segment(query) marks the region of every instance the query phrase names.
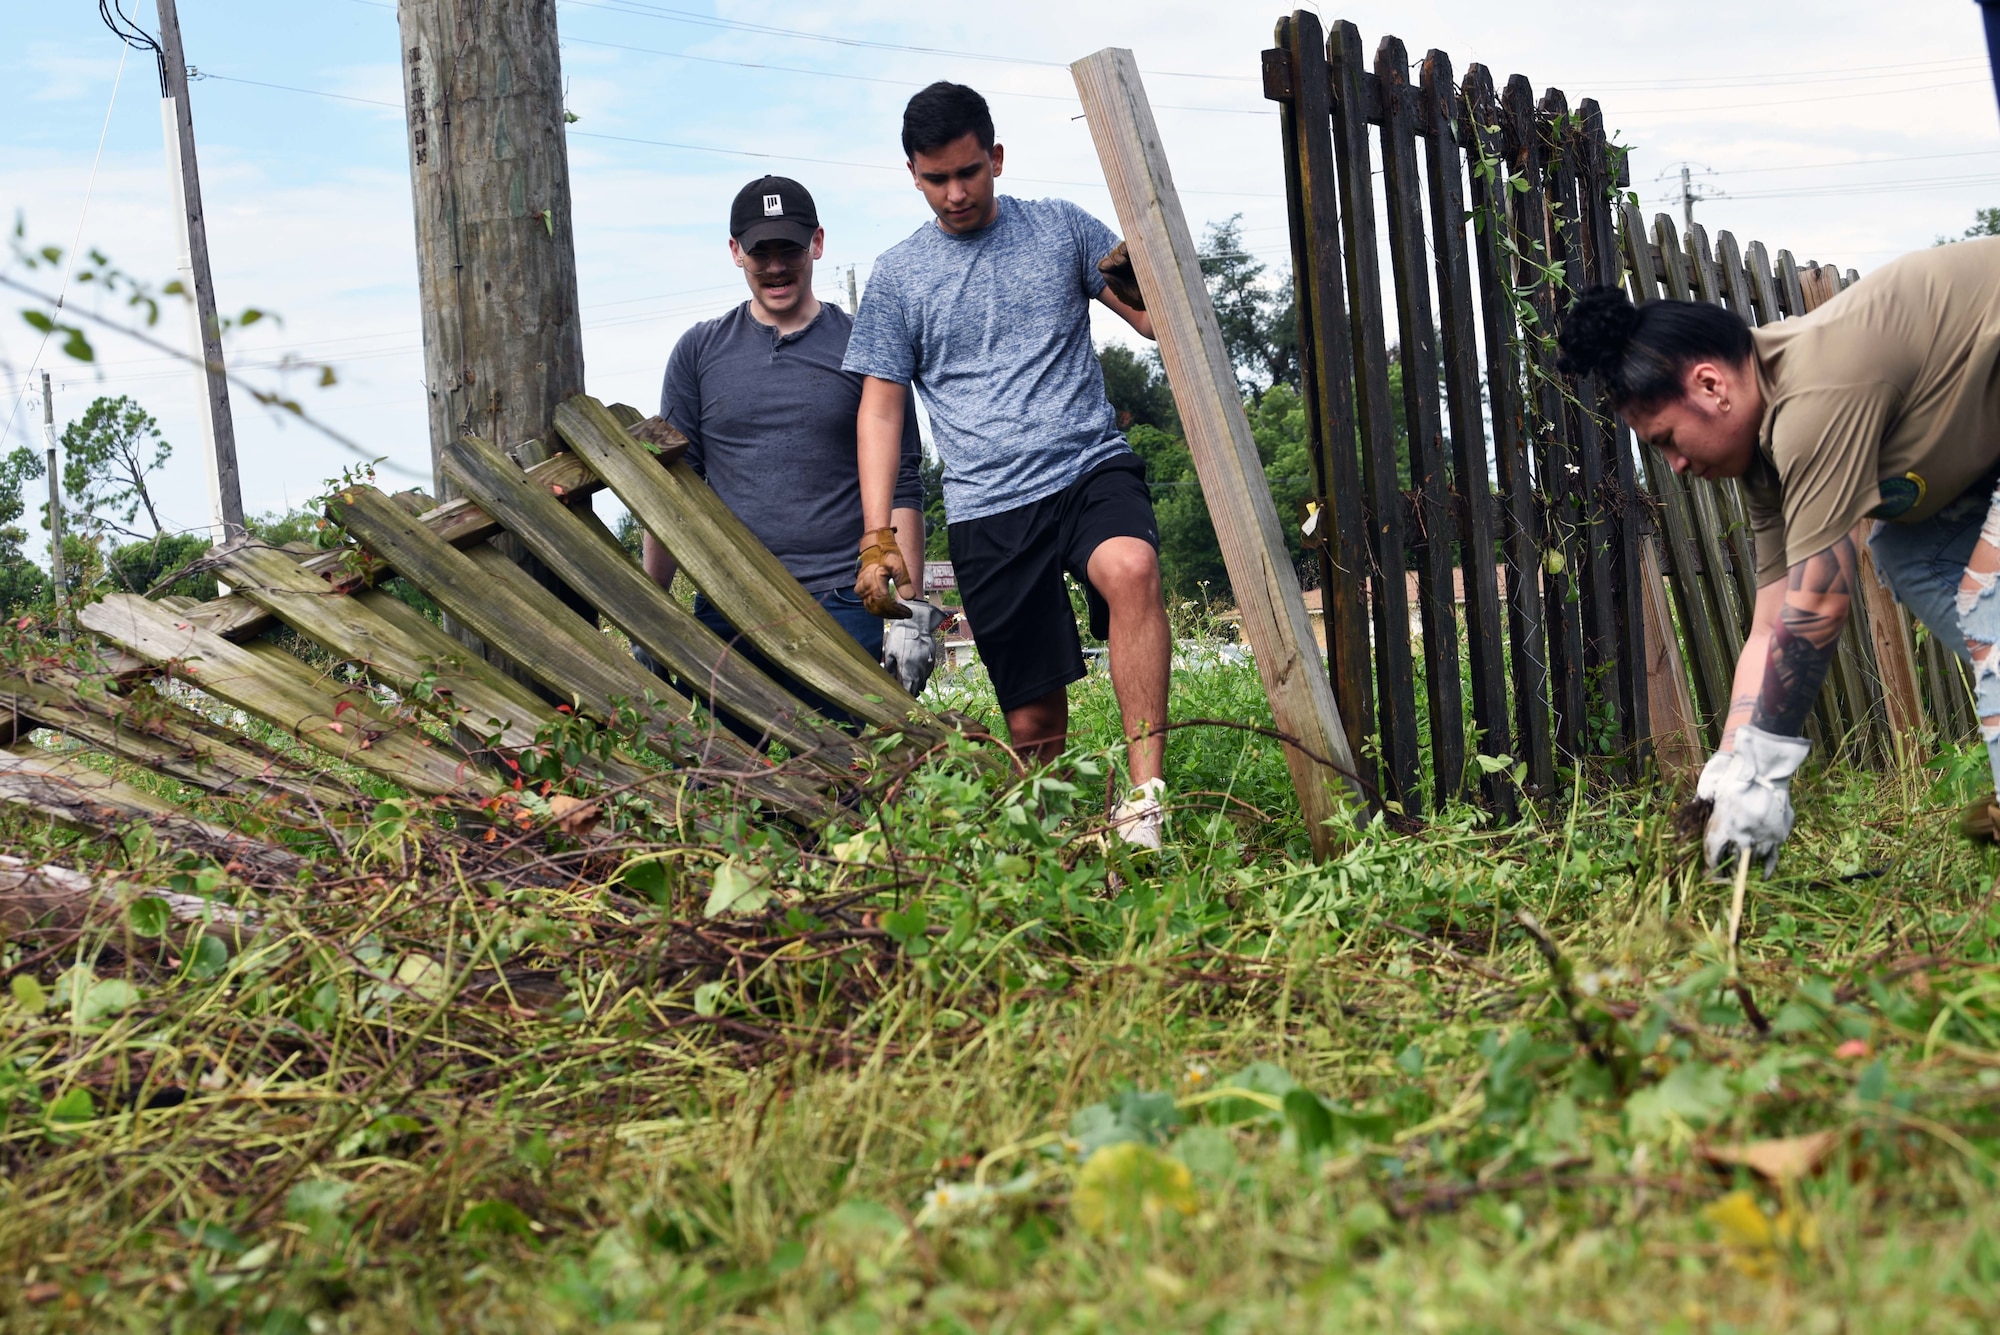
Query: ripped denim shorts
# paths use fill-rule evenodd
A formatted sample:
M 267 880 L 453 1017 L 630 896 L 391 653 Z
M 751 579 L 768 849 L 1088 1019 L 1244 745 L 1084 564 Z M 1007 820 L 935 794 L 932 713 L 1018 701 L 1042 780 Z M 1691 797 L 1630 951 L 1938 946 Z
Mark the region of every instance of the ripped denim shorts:
M 1961 599 L 1961 587 L 1968 563 L 1983 532 L 1989 531 L 1996 546 L 2000 545 L 2000 471 L 1973 483 L 1962 495 L 1925 520 L 1907 524 L 1876 523 L 1869 543 L 1878 570 L 1900 601 L 1935 634 L 1939 642 L 1970 663 L 1967 640 L 1988 644 L 2000 643 L 2000 588 L 1992 582 Z M 2000 713 L 2000 658 L 1993 664 L 1974 670 L 1977 709 L 1983 719 Z

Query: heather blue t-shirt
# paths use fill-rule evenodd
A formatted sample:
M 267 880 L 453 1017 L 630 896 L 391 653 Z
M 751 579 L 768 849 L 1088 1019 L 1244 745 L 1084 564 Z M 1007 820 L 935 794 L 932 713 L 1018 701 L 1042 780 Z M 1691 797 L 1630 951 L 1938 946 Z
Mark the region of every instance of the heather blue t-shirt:
M 1090 332 L 1088 304 L 1105 286 L 1096 264 L 1118 240 L 1104 224 L 1065 199 L 1023 200 L 1001 195 L 995 222 L 974 234 L 956 235 L 929 221 L 875 263 L 847 348 L 845 369 L 916 387 L 924 401 L 943 466 L 947 518 L 959 522 L 1018 508 L 1062 490 L 1091 467 L 1129 450 L 1109 404 Z
M 690 441 L 685 460 L 808 591 L 816 594 L 853 585 L 863 524 L 858 475 L 857 422 L 862 376 L 842 368 L 852 321 L 847 313 L 828 303 L 803 330 L 785 335 L 753 318 L 747 300 L 726 315 L 692 326 L 675 345 L 665 372 L 660 413 Z M 895 507 L 921 509 L 920 448 L 914 408 L 906 408 Z

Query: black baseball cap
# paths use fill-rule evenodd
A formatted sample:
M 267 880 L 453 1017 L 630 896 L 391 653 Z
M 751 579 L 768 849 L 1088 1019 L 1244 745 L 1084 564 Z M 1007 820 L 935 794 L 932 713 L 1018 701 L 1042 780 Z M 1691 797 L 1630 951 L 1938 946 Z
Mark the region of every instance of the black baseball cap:
M 731 208 L 730 232 L 741 248 L 747 251 L 766 241 L 786 242 L 804 247 L 809 246 L 820 224 L 812 196 L 803 186 L 790 178 L 766 176 L 745 185 L 736 195 Z

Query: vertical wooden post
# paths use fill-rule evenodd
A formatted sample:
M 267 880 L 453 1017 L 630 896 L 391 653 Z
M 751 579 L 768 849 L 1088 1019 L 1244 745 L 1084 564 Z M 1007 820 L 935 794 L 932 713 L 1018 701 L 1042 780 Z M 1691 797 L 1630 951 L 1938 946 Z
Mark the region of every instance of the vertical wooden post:
M 1073 64 L 1072 71 L 1155 329 L 1199 478 L 1278 730 L 1299 742 L 1283 748 L 1316 855 L 1332 850 L 1330 823 L 1339 813 L 1334 788 L 1344 774 L 1352 786 L 1353 760 L 1330 684 L 1318 667 L 1309 621 L 1227 353 L 1135 60 L 1129 50 L 1106 49 Z
M 442 449 L 464 434 L 479 435 L 507 449 L 548 433 L 556 405 L 584 388 L 555 0 L 399 0 L 435 495 L 442 500 L 454 494 L 441 466 Z
M 67 592 L 65 556 L 63 546 L 63 521 L 60 474 L 58 466 L 58 438 L 55 430 L 50 375 L 45 369 L 41 374 L 48 492 L 48 525 L 51 535 L 51 569 L 56 626 L 59 638 L 66 643 L 71 638 L 66 614 Z
M 1705 757 L 1701 731 L 1689 689 L 1689 679 L 1665 593 L 1665 583 L 1652 537 L 1642 539 L 1638 585 L 1647 644 L 1644 670 L 1653 750 L 1661 773 L 1683 779 L 1698 771 Z
M 1301 10 L 1276 25 L 1277 56 L 1283 56 L 1288 98 L 1281 101 L 1294 253 L 1294 287 L 1300 327 L 1301 368 L 1320 511 L 1331 526 L 1321 550 L 1322 600 L 1332 686 L 1363 785 L 1373 791 L 1376 769 L 1364 749 L 1375 719 L 1372 648 L 1363 582 L 1370 568 L 1356 449 L 1353 348 L 1347 316 L 1331 128 L 1331 91 L 1324 36 L 1317 15 Z
M 181 273 L 194 353 L 201 360 L 196 372 L 201 389 L 201 415 L 212 519 L 218 538 L 226 542 L 241 537 L 245 529 L 233 422 L 206 234 L 187 82 L 187 67 L 174 0 L 158 0 L 161 69 L 164 81 L 162 109 L 169 171 L 176 198 Z
M 1571 468 L 1574 451 L 1554 362 L 1555 311 L 1552 284 L 1526 270 L 1527 259 L 1553 260 L 1555 236 L 1549 225 L 1548 154 L 1530 83 L 1519 74 L 1510 76 L 1503 95 L 1502 125 L 1513 171 L 1526 188 L 1512 193 L 1513 223 L 1522 261 L 1512 280 L 1525 290 L 1535 326 L 1523 340 L 1523 356 L 1531 371 L 1538 430 L 1534 433 L 1536 480 L 1546 507 L 1543 534 L 1561 560 L 1542 564 L 1549 637 L 1548 667 L 1556 746 L 1574 765 L 1584 752 L 1584 671 L 1578 542 L 1580 517 Z
M 1433 770 L 1432 804 L 1439 809 L 1461 793 L 1467 775 L 1453 571 L 1455 524 L 1444 458 L 1436 327 L 1432 313 L 1415 141 L 1418 103 L 1410 84 L 1406 50 L 1399 38 L 1385 37 L 1376 50 L 1375 72 L 1383 109 L 1380 140 L 1411 482 L 1417 497 L 1416 531 L 1411 544 L 1416 556 Z
M 1419 754 L 1409 616 L 1403 493 L 1388 388 L 1388 369 L 1364 80 L 1367 74 L 1358 29 L 1344 20 L 1334 23 L 1327 47 L 1335 91 L 1334 138 L 1339 179 L 1351 325 L 1357 362 L 1356 397 L 1368 520 L 1380 734 L 1383 757 L 1382 794 L 1412 812 L 1420 809 Z
M 1477 359 L 1471 275 L 1464 224 L 1467 197 L 1459 141 L 1472 132 L 1464 122 L 1448 55 L 1435 49 L 1427 53 L 1422 68 L 1421 94 L 1432 126 L 1427 145 L 1432 230 L 1446 396 L 1449 410 L 1454 491 L 1463 514 L 1460 535 L 1474 718 L 1486 754 L 1501 755 L 1509 745 L 1503 619 L 1495 564 L 1499 557 Z M 1481 777 L 1486 799 L 1507 816 L 1516 813 L 1515 791 L 1506 774 L 1495 772 Z
M 1503 139 L 1499 129 L 1500 111 L 1489 71 L 1480 64 L 1469 66 L 1460 87 L 1468 136 L 1465 145 L 1476 161 L 1470 179 L 1471 207 L 1479 224 L 1475 230 L 1480 305 L 1494 435 L 1494 451 L 1503 502 L 1512 685 L 1518 757 L 1528 765 L 1526 788 L 1536 794 L 1549 794 L 1555 781 L 1549 694 L 1547 611 L 1541 592 L 1541 525 L 1527 459 L 1525 392 L 1512 285 L 1514 278 L 1499 230 L 1511 226 Z
M 1616 501 L 1600 503 L 1599 517 L 1609 528 L 1603 536 L 1612 587 L 1605 592 L 1613 605 L 1611 631 L 1616 641 L 1608 647 L 1633 757 L 1642 764 L 1653 730 L 1648 680 L 1640 665 L 1651 661 L 1653 631 L 1641 611 L 1642 590 L 1663 591 L 1648 580 L 1658 574 L 1657 561 L 1649 568 L 1641 564 L 1641 543 L 1650 532 L 1650 513 L 1640 497 L 1633 435 L 1611 408 L 1600 386 L 1591 381 L 1582 391 L 1601 427 L 1595 431 L 1601 478 L 1614 492 Z M 1584 160 L 1579 180 L 1580 223 L 1590 284 L 1617 286 L 1623 266 L 1613 208 L 1621 167 L 1616 171 L 1599 104 L 1587 98 L 1579 104 L 1581 131 L 1578 141 Z M 1600 495 L 1596 484 L 1586 481 L 1592 497 Z

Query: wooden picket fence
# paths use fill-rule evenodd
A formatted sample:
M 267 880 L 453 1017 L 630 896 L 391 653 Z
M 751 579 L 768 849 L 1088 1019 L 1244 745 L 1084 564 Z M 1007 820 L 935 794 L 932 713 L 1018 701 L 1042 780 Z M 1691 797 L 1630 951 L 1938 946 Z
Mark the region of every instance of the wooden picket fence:
M 1724 302 L 1756 324 L 1805 312 L 1855 278 L 1721 238 L 1715 255 L 1697 229 L 1685 251 L 1664 217 L 1650 235 L 1619 191 L 1630 172 L 1597 104 L 1470 65 L 1458 79 L 1445 52 L 1430 50 L 1414 72 L 1402 41 L 1386 36 L 1368 61 L 1355 25 L 1300 11 L 1277 21 L 1275 47 L 1263 54 L 1265 96 L 1280 106 L 1305 400 L 1322 518 L 1319 555 L 1330 674 L 1350 743 L 1379 798 L 1410 815 L 1481 786 L 1490 805 L 1511 812 L 1515 788 L 1507 771 L 1475 759 L 1506 757 L 1530 795 L 1548 795 L 1587 764 L 1629 776 L 1650 757 L 1684 770 L 1713 743 L 1756 589 L 1741 488 L 1683 479 L 1639 451 L 1593 381 L 1557 374 L 1553 336 L 1559 314 L 1583 286 L 1628 284 L 1636 300 L 1691 296 Z M 1928 719 L 1949 731 L 1970 728 L 1970 706 L 1956 661 L 1932 643 L 1913 651 L 1908 619 L 1871 577 L 1812 725 L 1820 741 L 1876 761 L 1898 754 Z M 1400 368 L 1405 461 L 1390 400 L 1392 354 Z M 1415 567 L 1419 634 L 1413 636 L 1406 580 L 1376 576 Z
M 140 820 L 180 842 L 246 860 L 285 860 L 282 830 L 373 799 L 331 771 L 358 772 L 466 815 L 514 800 L 522 756 L 580 718 L 608 731 L 567 758 L 577 783 L 594 792 L 641 798 L 672 820 L 696 790 L 733 795 L 794 823 L 817 824 L 883 761 L 876 742 L 842 732 L 711 632 L 648 578 L 580 499 L 608 487 L 753 646 L 822 698 L 901 741 L 905 754 L 937 744 L 957 723 L 922 708 L 833 621 L 679 457 L 686 444 L 665 423 L 579 395 L 558 407 L 553 429 L 566 451 L 530 442 L 510 456 L 476 437 L 453 442 L 443 460 L 460 498 L 439 505 L 414 492 L 392 497 L 360 482 L 334 492 L 327 514 L 350 541 L 314 556 L 243 539 L 209 555 L 231 591 L 207 602 L 116 593 L 81 609 L 77 621 L 93 638 L 61 657 L 0 672 L 0 800 L 71 825 L 110 830 Z M 380 585 L 395 576 L 426 593 L 459 625 L 499 651 L 520 675 L 507 674 Z M 200 789 L 229 819 L 220 824 L 113 774 L 104 757 Z M 594 611 L 583 616 L 490 543 L 509 534 Z M 598 625 L 599 613 L 673 672 L 673 683 L 650 674 Z M 726 714 L 791 753 L 781 768 L 720 724 Z

